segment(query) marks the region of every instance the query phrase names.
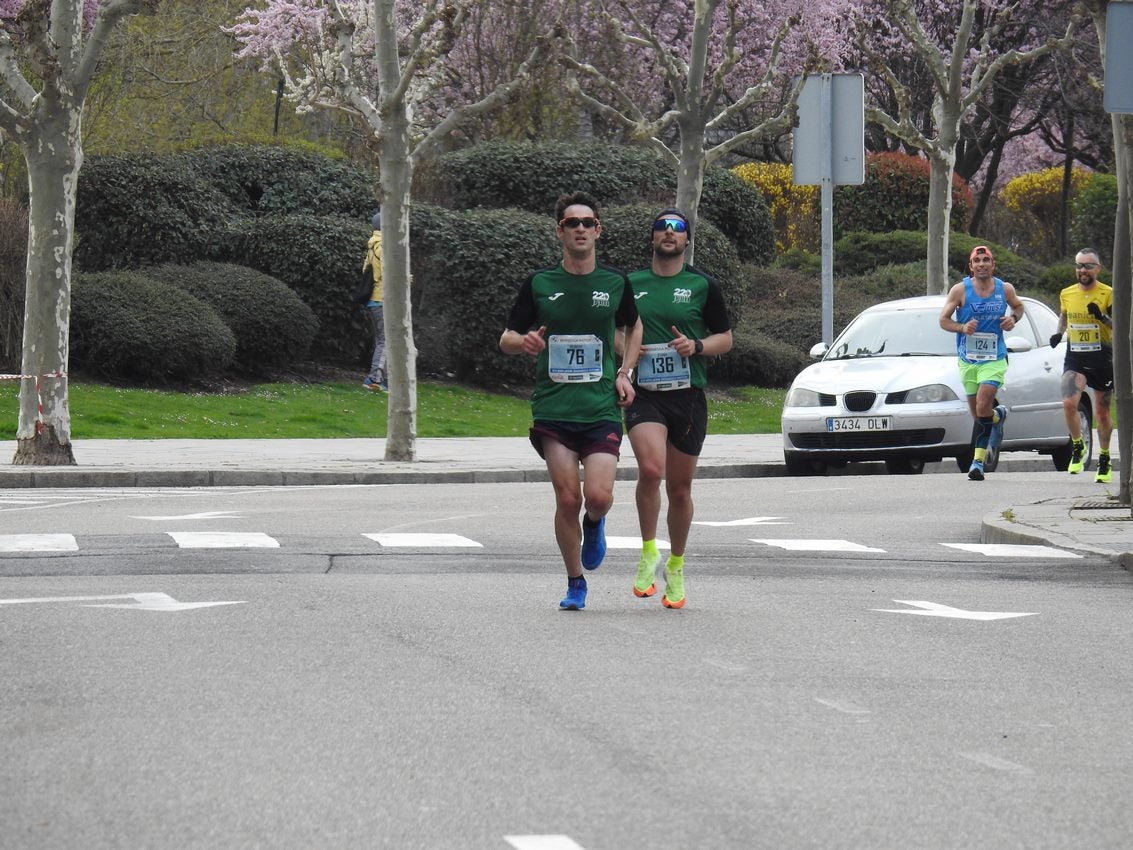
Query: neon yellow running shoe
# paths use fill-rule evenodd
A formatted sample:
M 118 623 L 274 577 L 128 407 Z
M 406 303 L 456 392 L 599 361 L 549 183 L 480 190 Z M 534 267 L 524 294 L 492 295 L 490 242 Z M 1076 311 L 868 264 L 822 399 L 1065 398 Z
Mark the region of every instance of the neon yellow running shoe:
M 684 606 L 686 602 L 684 587 L 683 567 L 673 570 L 665 567 L 666 588 L 661 603 L 667 608 L 678 609 Z
M 1097 471 L 1095 478 L 1095 482 L 1100 483 L 1109 483 L 1112 479 L 1112 468 L 1110 454 L 1107 452 L 1100 452 L 1099 455 Z
M 653 596 L 656 592 L 655 574 L 657 566 L 661 558 L 661 552 L 656 552 L 651 558 L 643 555 L 639 561 L 634 588 L 634 595 L 640 598 Z
M 1084 468 L 1084 452 L 1085 448 L 1083 440 L 1072 441 L 1072 455 L 1071 460 L 1068 466 L 1068 472 L 1071 474 L 1077 474 L 1082 472 Z

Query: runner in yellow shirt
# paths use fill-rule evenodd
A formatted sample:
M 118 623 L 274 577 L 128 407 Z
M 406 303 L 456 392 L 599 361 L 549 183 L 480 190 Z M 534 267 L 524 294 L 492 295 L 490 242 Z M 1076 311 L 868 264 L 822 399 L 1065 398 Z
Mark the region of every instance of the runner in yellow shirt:
M 1069 330 L 1068 341 L 1061 387 L 1064 412 L 1072 442 L 1072 455 L 1068 470 L 1072 474 L 1083 472 L 1085 447 L 1077 409 L 1082 393 L 1087 386 L 1094 389 L 1096 421 L 1099 441 L 1099 458 L 1095 481 L 1105 483 L 1112 481 L 1110 442 L 1113 429 L 1111 407 L 1114 385 L 1112 346 L 1112 288 L 1097 279 L 1101 266 L 1098 253 L 1093 248 L 1083 248 L 1076 254 L 1075 263 L 1078 282 L 1062 290 L 1060 294 L 1060 312 L 1058 332 L 1049 339 L 1052 347 L 1060 342 L 1063 334 Z

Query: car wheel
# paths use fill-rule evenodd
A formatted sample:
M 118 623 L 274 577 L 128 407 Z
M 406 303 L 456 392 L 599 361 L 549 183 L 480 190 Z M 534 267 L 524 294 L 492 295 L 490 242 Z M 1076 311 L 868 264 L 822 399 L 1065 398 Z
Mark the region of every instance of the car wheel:
M 919 458 L 900 458 L 885 461 L 885 466 L 888 473 L 895 475 L 903 475 L 922 474 L 924 469 L 924 460 Z
M 1088 403 L 1084 400 L 1079 402 L 1077 411 L 1079 420 L 1080 432 L 1083 436 L 1085 445 L 1084 470 L 1090 470 L 1093 465 L 1093 435 L 1092 412 Z M 1068 437 L 1066 444 L 1055 449 L 1051 453 L 1053 464 L 1058 471 L 1067 471 L 1072 455 L 1072 446 Z
M 968 472 L 969 469 L 974 458 L 974 451 L 970 448 L 955 457 L 957 466 L 961 472 Z
M 819 461 L 814 461 L 810 459 L 791 454 L 785 454 L 784 457 L 788 476 L 807 476 L 824 474 L 826 470 L 825 464 Z

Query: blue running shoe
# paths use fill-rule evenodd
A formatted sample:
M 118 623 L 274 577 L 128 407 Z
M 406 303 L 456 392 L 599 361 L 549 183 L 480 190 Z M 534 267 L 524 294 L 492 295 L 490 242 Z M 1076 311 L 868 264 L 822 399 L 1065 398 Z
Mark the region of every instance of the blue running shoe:
M 566 610 L 582 610 L 585 606 L 587 591 L 587 584 L 583 575 L 576 578 L 568 578 L 568 590 L 566 595 L 560 602 L 560 608 Z
M 984 464 L 982 461 L 974 460 L 971 465 L 969 470 L 968 477 L 969 480 L 977 481 L 981 481 L 985 480 Z
M 999 421 L 993 424 L 988 447 L 989 451 L 993 451 L 998 449 L 1002 441 L 1004 430 L 1004 424 L 1008 414 L 1006 407 L 1002 405 L 998 405 L 994 410 L 999 415 Z
M 604 531 L 605 517 L 601 518 L 597 523 L 591 524 L 588 517 L 584 515 L 582 523 L 583 535 L 583 541 L 581 551 L 581 562 L 583 567 L 589 571 L 600 567 L 606 553 L 607 547 Z

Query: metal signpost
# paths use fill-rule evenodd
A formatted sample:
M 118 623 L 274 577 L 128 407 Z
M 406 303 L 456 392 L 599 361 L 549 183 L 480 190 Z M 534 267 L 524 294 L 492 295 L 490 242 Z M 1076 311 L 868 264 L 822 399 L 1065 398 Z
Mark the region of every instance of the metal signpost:
M 793 182 L 797 185 L 819 185 L 821 189 L 822 325 L 823 341 L 828 347 L 833 340 L 833 185 L 861 185 L 865 180 L 864 156 L 864 78 L 862 74 L 819 74 L 807 76 L 798 100 L 799 126 L 795 132 L 792 158 Z

